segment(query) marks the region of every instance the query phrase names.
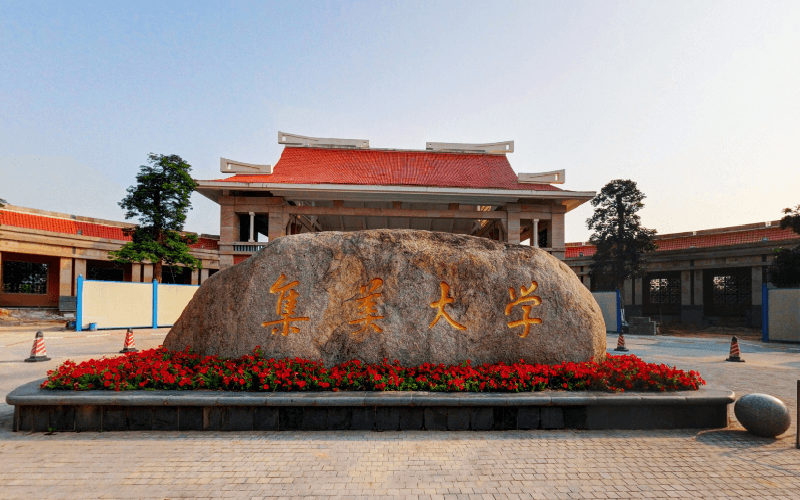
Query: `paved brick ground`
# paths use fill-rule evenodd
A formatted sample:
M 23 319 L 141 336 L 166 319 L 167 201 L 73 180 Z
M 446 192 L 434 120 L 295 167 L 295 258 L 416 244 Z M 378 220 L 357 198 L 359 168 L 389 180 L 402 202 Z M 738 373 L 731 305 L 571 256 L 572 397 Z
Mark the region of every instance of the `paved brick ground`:
M 93 433 L 19 434 L 10 432 L 10 408 L 0 404 L 0 498 L 268 498 L 273 497 L 491 499 L 520 498 L 558 499 L 629 498 L 748 498 L 800 499 L 800 451 L 794 448 L 794 429 L 776 440 L 750 436 L 734 421 L 729 429 L 713 431 L 624 431 L 400 432 L 160 433 Z M 641 338 L 627 340 L 632 352 L 646 359 L 700 370 L 709 383 L 730 388 L 741 394 L 763 391 L 783 399 L 791 408 L 795 422 L 796 382 L 800 373 L 800 347 L 746 342 L 741 345 L 746 364 L 726 363 L 727 339 Z M 0 397 L 19 383 L 39 377 L 42 370 L 21 362 L 32 341 L 14 347 L 15 335 L 33 340 L 30 333 L 0 333 L 0 378 Z M 123 342 L 120 331 L 105 337 L 66 338 L 48 343 L 48 352 L 59 361 L 65 356 L 83 359 L 117 351 Z M 157 345 L 163 337 L 145 330 L 137 335 L 137 345 Z M 609 337 L 609 348 L 616 344 L 616 337 Z

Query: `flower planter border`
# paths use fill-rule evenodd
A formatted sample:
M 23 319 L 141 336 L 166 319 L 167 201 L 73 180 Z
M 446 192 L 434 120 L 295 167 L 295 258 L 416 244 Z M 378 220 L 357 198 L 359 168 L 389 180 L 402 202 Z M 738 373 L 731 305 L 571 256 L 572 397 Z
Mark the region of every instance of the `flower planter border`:
M 62 391 L 40 389 L 43 379 L 22 385 L 7 395 L 6 402 L 15 406 L 13 430 L 35 432 L 56 431 L 191 431 L 366 430 L 380 431 L 411 430 L 643 429 L 723 428 L 728 426 L 728 404 L 735 402 L 734 393 L 728 389 L 703 387 L 698 390 L 661 393 L 645 392 L 618 393 L 549 391 L 521 393 L 354 392 L 298 392 L 150 391 Z

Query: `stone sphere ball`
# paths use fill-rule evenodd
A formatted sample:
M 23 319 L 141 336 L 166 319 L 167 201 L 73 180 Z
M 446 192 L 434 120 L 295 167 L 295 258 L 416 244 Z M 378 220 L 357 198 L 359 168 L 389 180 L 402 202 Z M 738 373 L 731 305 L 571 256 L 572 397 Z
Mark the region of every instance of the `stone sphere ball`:
M 749 433 L 764 437 L 775 437 L 787 431 L 791 424 L 791 417 L 788 409 L 782 401 L 770 395 L 754 393 L 739 398 L 734 405 L 734 412 L 737 419 Z

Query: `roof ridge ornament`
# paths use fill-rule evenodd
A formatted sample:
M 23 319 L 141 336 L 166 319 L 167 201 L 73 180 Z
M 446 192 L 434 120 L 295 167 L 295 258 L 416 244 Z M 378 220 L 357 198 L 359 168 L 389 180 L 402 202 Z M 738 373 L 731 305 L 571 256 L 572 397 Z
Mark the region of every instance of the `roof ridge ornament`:
M 243 174 L 272 174 L 272 165 L 259 165 L 240 162 L 224 158 L 220 158 L 220 170 L 222 173 Z
M 561 184 L 565 183 L 565 169 L 538 173 L 517 173 L 519 183 L 546 184 Z
M 369 140 L 353 139 L 327 138 L 316 138 L 281 132 L 279 130 L 278 135 L 278 143 L 289 146 L 302 147 L 320 147 L 369 149 Z
M 456 143 L 434 142 L 426 142 L 426 150 L 448 152 L 470 152 L 496 154 L 501 154 L 512 153 L 514 150 L 514 140 L 501 142 L 477 144 L 469 143 Z

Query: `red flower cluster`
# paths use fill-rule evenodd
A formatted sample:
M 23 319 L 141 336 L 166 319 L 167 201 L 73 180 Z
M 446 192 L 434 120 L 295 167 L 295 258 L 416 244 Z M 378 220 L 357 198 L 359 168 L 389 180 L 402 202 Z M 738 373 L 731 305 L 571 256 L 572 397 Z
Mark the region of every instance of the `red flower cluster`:
M 188 390 L 192 389 L 250 391 L 325 391 L 329 390 L 380 391 L 434 391 L 519 392 L 551 390 L 650 391 L 696 390 L 705 382 L 695 370 L 687 372 L 661 364 L 646 363 L 633 355 L 607 356 L 604 362 L 566 362 L 556 365 L 527 364 L 523 361 L 509 365 L 500 363 L 472 366 L 469 361 L 453 366 L 426 363 L 416 367 L 403 367 L 396 360 L 392 363 L 368 364 L 353 360 L 326 369 L 322 362 L 299 359 L 266 359 L 260 348 L 239 359 L 222 359 L 216 356 L 201 356 L 189 350 L 173 352 L 160 348 L 79 363 L 68 361 L 48 373 L 48 378 L 40 387 L 48 389 L 77 390 L 101 389 L 126 390 Z

